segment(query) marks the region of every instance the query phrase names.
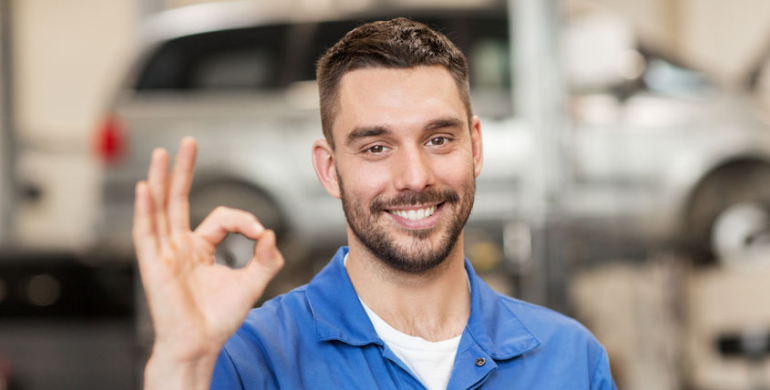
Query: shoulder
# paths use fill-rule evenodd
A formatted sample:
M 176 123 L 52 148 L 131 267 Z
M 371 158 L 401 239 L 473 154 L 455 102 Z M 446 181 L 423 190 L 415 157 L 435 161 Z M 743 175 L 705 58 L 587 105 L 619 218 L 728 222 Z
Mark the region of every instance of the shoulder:
M 591 355 L 598 354 L 604 350 L 600 343 L 586 327 L 575 319 L 551 309 L 514 298 L 498 294 L 502 305 L 516 316 L 523 325 L 545 346 L 550 345 L 571 346 L 592 351 Z
M 287 293 L 266 301 L 262 306 L 251 310 L 241 326 L 226 346 L 245 342 L 252 343 L 259 341 L 264 343 L 277 338 L 286 341 L 286 337 L 292 337 L 299 333 L 305 333 L 313 329 L 312 322 L 313 316 L 312 311 L 307 299 L 306 292 L 307 286 L 302 286 Z
M 283 295 L 274 298 L 266 302 L 260 307 L 251 310 L 241 326 L 225 345 L 224 349 L 236 366 L 252 364 L 254 360 L 262 360 L 271 355 L 274 350 L 287 350 L 292 346 L 297 346 L 303 339 L 314 338 L 313 317 L 306 298 L 306 287 L 303 286 Z
M 521 388 L 570 388 L 613 389 L 606 353 L 601 345 L 588 329 L 574 319 L 550 309 L 497 293 L 481 280 L 472 277 L 472 314 L 469 323 L 470 333 L 476 343 L 496 360 L 499 369 L 492 380 L 503 385 L 509 384 L 512 377 L 522 384 Z
M 516 315 L 519 319 L 526 323 L 530 324 L 537 328 L 545 327 L 547 328 L 554 327 L 562 330 L 566 329 L 570 330 L 587 332 L 586 328 L 576 320 L 568 316 L 549 308 L 524 301 L 511 297 L 500 294 L 498 294 L 501 304 Z
M 533 336 L 539 341 L 540 345 L 523 355 L 535 360 L 530 360 L 534 367 L 540 363 L 543 372 L 559 372 L 551 379 L 556 380 L 565 380 L 572 384 L 581 383 L 579 387 L 585 387 L 593 389 L 615 389 L 610 370 L 608 357 L 604 348 L 589 330 L 577 320 L 550 309 L 513 298 L 500 295 L 500 304 L 510 311 Z M 554 384 L 551 388 L 562 387 Z
M 303 342 L 315 338 L 311 314 L 305 293 L 305 287 L 300 287 L 290 292 L 267 301 L 261 307 L 251 310 L 242 325 L 226 343 L 220 354 L 214 370 L 211 388 L 249 388 L 255 386 L 272 390 L 278 382 L 278 375 L 283 366 L 290 366 L 290 361 Z

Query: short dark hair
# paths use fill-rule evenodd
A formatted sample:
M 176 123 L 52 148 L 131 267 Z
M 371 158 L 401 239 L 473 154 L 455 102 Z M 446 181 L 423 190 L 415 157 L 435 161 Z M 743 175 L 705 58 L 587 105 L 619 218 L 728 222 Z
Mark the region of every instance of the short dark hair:
M 361 25 L 347 33 L 342 39 L 324 53 L 317 63 L 317 78 L 319 87 L 320 105 L 323 133 L 330 145 L 334 148 L 332 129 L 335 117 L 339 109 L 339 83 L 345 73 L 356 69 L 381 67 L 406 69 L 418 66 L 427 66 L 440 65 L 447 69 L 456 82 L 460 96 L 466 108 L 469 124 L 472 116 L 469 93 L 468 70 L 467 60 L 463 54 L 447 37 L 423 24 L 403 17 L 390 20 L 373 22 Z

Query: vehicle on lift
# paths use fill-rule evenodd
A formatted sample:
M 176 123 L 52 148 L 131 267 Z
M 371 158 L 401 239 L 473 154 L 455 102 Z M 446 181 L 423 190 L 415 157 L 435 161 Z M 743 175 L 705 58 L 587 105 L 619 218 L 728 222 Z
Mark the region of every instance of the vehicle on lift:
M 179 8 L 154 17 L 144 26 L 141 51 L 110 104 L 96 138 L 104 165 L 102 214 L 99 229 L 101 248 L 113 257 L 132 258 L 130 233 L 134 184 L 145 176 L 151 149 L 161 145 L 173 152 L 182 136 L 192 135 L 200 142 L 196 176 L 191 193 L 192 221 L 198 221 L 218 204 L 247 209 L 279 234 L 279 245 L 286 253 L 289 270 L 296 259 L 299 271 L 313 268 L 298 261 L 312 251 L 345 243 L 345 222 L 339 202 L 328 195 L 317 181 L 310 160 L 310 145 L 322 135 L 313 65 L 320 54 L 361 21 L 408 15 L 443 31 L 465 52 L 470 62 L 473 112 L 481 117 L 485 160 L 477 185 L 476 202 L 466 232 L 468 255 L 495 264 L 501 259 L 519 261 L 522 253 L 514 253 L 515 223 L 529 206 L 520 192 L 534 149 L 531 130 L 513 111 L 509 30 L 505 9 L 392 9 L 304 12 L 282 4 L 258 2 L 223 2 Z M 746 252 L 768 230 L 751 221 L 766 215 L 770 194 L 770 133 L 742 98 L 723 92 L 698 73 L 637 49 L 638 73 L 603 90 L 583 90 L 569 96 L 574 120 L 562 139 L 566 171 L 562 206 L 568 222 L 600 233 L 632 238 L 649 243 L 687 243 L 708 258 Z M 236 236 L 227 238 L 217 260 L 237 266 L 251 253 L 251 243 Z
M 299 13 L 286 5 L 237 2 L 191 6 L 159 15 L 147 24 L 140 54 L 109 106 L 96 140 L 104 165 L 102 214 L 98 231 L 101 251 L 109 256 L 130 259 L 133 255 L 130 237 L 134 184 L 145 176 L 151 149 L 161 146 L 173 152 L 182 136 L 191 135 L 199 141 L 195 178 L 191 191 L 191 221 L 198 222 L 218 204 L 252 211 L 265 225 L 275 230 L 288 264 L 278 278 L 291 277 L 293 269 L 300 273 L 313 271 L 313 267 L 298 261 L 309 254 L 333 248 L 346 242 L 345 220 L 338 200 L 328 195 L 316 178 L 310 158 L 310 147 L 315 139 L 322 137 L 314 63 L 321 53 L 363 20 L 402 15 L 404 10 L 368 12 Z M 494 123 L 507 129 L 517 125 L 511 114 L 507 41 L 508 25 L 497 9 L 448 9 L 441 12 L 416 9 L 408 14 L 454 35 L 460 47 L 488 62 L 485 71 L 471 75 L 478 115 L 496 118 Z M 475 210 L 476 226 L 498 224 L 484 229 L 501 233 L 501 216 L 514 217 L 514 203 L 510 197 L 516 184 L 507 179 L 511 174 L 501 169 L 499 179 L 488 173 L 478 183 L 490 189 L 487 196 L 479 196 Z M 218 261 L 240 267 L 248 258 L 253 244 L 241 236 L 230 235 L 217 252 Z M 489 165 L 520 165 L 521 153 L 501 153 L 496 157 L 486 154 Z

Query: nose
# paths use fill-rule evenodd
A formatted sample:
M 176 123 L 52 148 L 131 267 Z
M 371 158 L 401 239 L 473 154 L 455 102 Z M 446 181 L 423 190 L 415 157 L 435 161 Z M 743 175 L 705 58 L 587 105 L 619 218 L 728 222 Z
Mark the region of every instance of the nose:
M 394 183 L 397 190 L 402 191 L 407 191 L 420 192 L 435 184 L 435 175 L 431 161 L 429 156 L 418 147 L 401 148 L 397 161 L 398 166 L 396 170 L 395 182 Z

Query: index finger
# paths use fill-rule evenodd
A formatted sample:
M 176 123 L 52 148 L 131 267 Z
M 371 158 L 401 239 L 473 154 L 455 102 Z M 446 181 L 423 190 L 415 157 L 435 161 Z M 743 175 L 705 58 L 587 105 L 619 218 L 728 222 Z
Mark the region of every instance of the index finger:
M 192 137 L 184 137 L 180 143 L 180 147 L 175 158 L 169 192 L 169 200 L 168 207 L 170 230 L 184 231 L 190 229 L 189 214 L 189 192 L 192 180 L 197 149 L 197 145 L 195 141 Z

